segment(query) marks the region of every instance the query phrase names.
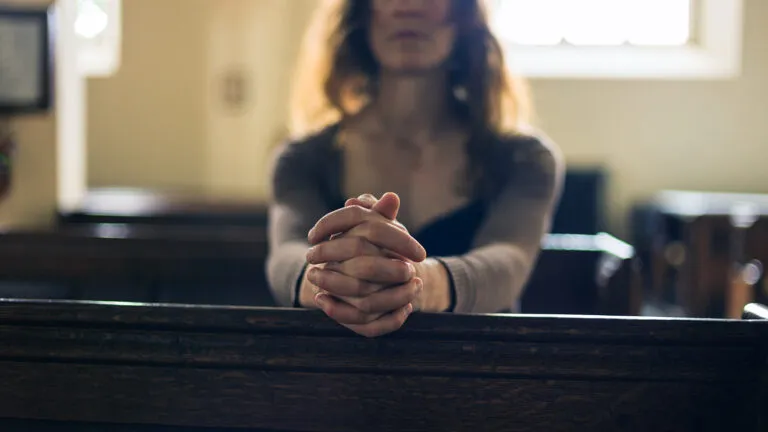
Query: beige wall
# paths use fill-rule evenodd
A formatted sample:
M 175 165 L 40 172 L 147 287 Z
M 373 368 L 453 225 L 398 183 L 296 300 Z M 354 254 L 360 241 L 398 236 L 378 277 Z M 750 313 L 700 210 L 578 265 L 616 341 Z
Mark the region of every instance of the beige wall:
M 0 226 L 36 226 L 50 224 L 56 205 L 56 122 L 54 113 L 38 115 L 24 116 L 12 121 L 12 126 L 16 133 L 18 149 L 14 163 L 12 195 L 0 203 Z M 47 5 L 53 0 L 0 0 L 0 4 Z
M 610 201 L 612 226 L 621 230 L 625 222 L 625 212 L 633 201 L 663 188 L 679 188 L 718 191 L 768 192 L 768 28 L 768 2 L 761 0 L 745 0 L 746 23 L 743 76 L 737 80 L 717 82 L 536 80 L 533 87 L 543 128 L 563 147 L 571 164 L 602 164 L 610 170 Z
M 300 35 L 294 30 L 303 26 L 303 21 L 297 24 L 315 2 L 310 0 L 131 0 L 123 2 L 124 26 L 122 66 L 116 76 L 89 80 L 88 112 L 89 182 L 90 186 L 132 186 L 162 188 L 179 188 L 201 192 L 262 198 L 266 192 L 265 166 L 266 152 L 283 124 L 287 105 L 289 74 L 297 52 Z M 222 101 L 222 79 L 232 70 L 245 71 L 251 100 L 243 109 L 232 111 Z
M 205 160 L 207 118 L 206 114 L 207 18 L 209 0 L 128 0 L 123 2 L 123 46 L 121 67 L 113 77 L 89 79 L 87 100 L 88 170 L 89 184 L 96 186 L 119 185 L 201 189 Z
M 207 50 L 209 55 L 208 76 L 211 90 L 208 94 L 208 140 L 207 167 L 204 186 L 211 194 L 244 196 L 262 200 L 267 190 L 265 173 L 269 156 L 269 150 L 281 132 L 286 116 L 291 71 L 297 54 L 301 32 L 295 30 L 304 27 L 304 20 L 315 0 L 217 0 L 210 14 L 211 25 Z M 244 108 L 233 111 L 222 102 L 221 78 L 234 69 L 247 75 L 247 101 Z
M 124 67 L 116 77 L 90 83 L 89 170 L 93 185 L 183 186 L 220 193 L 236 193 L 259 198 L 265 195 L 264 165 L 266 150 L 283 122 L 291 67 L 300 36 L 296 31 L 305 25 L 313 0 L 127 0 L 126 4 Z M 768 1 L 747 0 L 744 75 L 737 80 L 718 82 L 646 81 L 534 80 L 533 85 L 542 127 L 562 146 L 571 165 L 604 165 L 609 171 L 611 220 L 613 228 L 621 233 L 629 204 L 662 188 L 676 188 L 768 192 L 768 124 L 768 48 Z M 255 102 L 246 112 L 231 114 L 219 108 L 214 79 L 234 64 L 253 71 Z
M 17 136 L 17 151 L 13 163 L 13 173 L 11 194 L 0 205 L 0 226 L 30 227 L 47 225 L 52 223 L 57 201 L 56 190 L 56 154 L 56 124 L 54 114 L 46 115 L 25 116 L 11 122 Z

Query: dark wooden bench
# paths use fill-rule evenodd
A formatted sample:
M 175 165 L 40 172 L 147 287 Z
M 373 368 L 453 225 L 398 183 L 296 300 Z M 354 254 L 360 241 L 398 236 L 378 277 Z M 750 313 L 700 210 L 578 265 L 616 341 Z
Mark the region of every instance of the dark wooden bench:
M 314 312 L 295 310 L 94 303 L 0 301 L 0 430 L 5 432 L 114 431 L 148 432 L 193 431 L 547 431 L 768 431 L 768 321 L 670 320 L 601 317 L 414 315 L 400 332 L 378 339 L 363 339 Z
M 768 264 L 768 195 L 716 193 L 685 191 L 661 191 L 649 202 L 637 205 L 633 211 L 634 234 L 632 240 L 644 262 L 646 285 L 652 296 L 681 306 L 689 317 L 729 317 L 729 296 L 734 280 L 734 267 L 741 267 L 754 260 L 761 263 L 760 268 Z M 749 289 L 748 297 L 759 302 L 768 302 L 768 279 L 763 271 Z
M 265 229 L 267 222 L 267 205 L 263 202 L 176 191 L 169 191 L 128 188 L 97 188 L 88 191 L 81 206 L 73 210 L 58 212 L 57 219 L 60 226 L 103 224 L 118 224 L 162 226 L 185 226 L 206 227 L 235 226 Z
M 131 246 L 133 252 L 121 251 L 109 252 L 116 257 L 110 266 L 72 254 L 70 268 L 90 269 L 73 282 L 78 288 L 68 290 L 80 296 L 70 298 L 97 300 L 162 301 L 193 303 L 273 306 L 265 277 L 267 214 L 265 203 L 179 192 L 138 189 L 102 188 L 90 190 L 81 206 L 73 211 L 59 213 L 58 231 L 117 237 L 122 235 L 122 240 L 90 240 L 106 250 Z M 572 234 L 584 228 L 583 224 L 571 225 L 562 217 L 554 225 L 560 232 L 544 240 L 544 249 L 521 303 L 525 313 L 637 315 L 640 311 L 642 292 L 634 265 L 634 249 L 604 234 Z M 242 242 L 251 242 L 243 257 L 230 254 L 230 260 L 209 258 L 192 261 L 183 258 L 187 253 L 185 243 L 171 244 L 168 240 L 183 240 L 186 234 L 206 239 L 209 251 L 243 249 Z M 574 181 L 572 195 L 596 197 L 600 175 L 588 172 L 576 172 L 570 178 Z M 108 268 L 114 269 L 109 280 L 92 280 L 91 274 L 104 274 Z M 40 263 L 37 252 L 24 247 L 30 262 Z M 5 269 L 8 279 L 16 269 L 7 269 L 0 260 L 0 282 Z M 153 248 L 149 253 L 157 259 L 148 262 L 140 248 Z M 596 216 L 598 203 L 590 201 L 592 205 L 585 214 Z M 577 230 L 567 234 L 561 233 L 564 228 Z M 108 293 L 99 293 L 97 289 L 109 289 Z M 164 260 L 157 257 L 163 254 L 170 254 Z M 130 281 L 116 286 L 115 281 Z M 0 259 L 4 254 L 0 241 Z M 163 247 L 157 247 L 158 240 L 163 242 Z M 184 268 L 195 269 L 187 274 Z
M 0 297 L 93 300 L 263 306 L 274 306 L 266 280 L 265 265 L 268 249 L 264 231 L 253 227 L 219 225 L 214 227 L 179 225 L 103 224 L 73 224 L 50 232 L 0 232 Z M 591 236 L 553 235 L 545 239 L 543 252 L 522 300 L 522 310 L 527 313 L 635 315 L 642 300 L 639 285 L 634 283 L 633 252 L 631 247 L 607 235 Z
M 44 232 L 0 232 L 0 296 L 102 300 L 120 301 L 201 303 L 269 306 L 273 304 L 267 287 L 264 264 L 268 252 L 263 231 L 239 227 L 217 227 L 214 231 L 198 227 L 172 226 L 164 227 L 133 225 L 82 225 Z

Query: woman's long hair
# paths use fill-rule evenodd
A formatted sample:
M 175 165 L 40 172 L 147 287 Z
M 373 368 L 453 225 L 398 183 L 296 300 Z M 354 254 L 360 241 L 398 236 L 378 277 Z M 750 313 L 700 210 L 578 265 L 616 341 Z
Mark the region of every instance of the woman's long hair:
M 325 0 L 319 7 L 305 36 L 297 65 L 290 109 L 289 132 L 293 138 L 309 135 L 358 112 L 372 99 L 379 71 L 379 66 L 369 45 L 368 28 L 372 11 L 372 0 Z M 500 43 L 490 28 L 484 0 L 452 0 L 451 18 L 456 26 L 456 39 L 449 61 L 449 76 L 447 92 L 456 100 L 459 114 L 466 122 L 472 138 L 466 147 L 470 162 L 469 180 L 472 184 L 483 175 L 478 170 L 485 157 L 491 157 L 485 147 L 489 137 L 520 132 L 528 127 L 532 117 L 532 110 L 525 81 L 509 72 Z

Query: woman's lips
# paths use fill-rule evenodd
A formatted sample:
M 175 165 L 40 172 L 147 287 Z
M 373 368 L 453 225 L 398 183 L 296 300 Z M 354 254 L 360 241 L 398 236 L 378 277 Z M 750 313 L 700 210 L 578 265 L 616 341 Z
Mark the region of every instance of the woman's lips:
M 417 31 L 411 30 L 403 30 L 395 33 L 391 36 L 391 39 L 402 40 L 413 40 L 426 39 L 426 34 Z

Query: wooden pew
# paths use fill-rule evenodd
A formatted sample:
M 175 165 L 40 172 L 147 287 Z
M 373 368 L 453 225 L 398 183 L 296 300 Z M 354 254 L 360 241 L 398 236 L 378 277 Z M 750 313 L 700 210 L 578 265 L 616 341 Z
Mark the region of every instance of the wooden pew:
M 104 224 L 121 224 L 149 226 L 183 226 L 206 227 L 234 226 L 266 229 L 267 221 L 267 205 L 262 202 L 231 198 L 181 192 L 130 188 L 98 188 L 89 190 L 81 206 L 75 210 L 58 212 L 57 218 L 60 226 Z
M 160 227 L 135 225 L 105 224 L 72 226 L 64 230 L 0 233 L 0 294 L 4 285 L 19 286 L 14 297 L 30 297 L 24 292 L 41 286 L 42 295 L 33 297 L 122 301 L 199 303 L 271 306 L 273 302 L 267 289 L 264 263 L 268 252 L 263 231 L 238 227 L 217 227 L 214 231 L 198 227 Z
M 569 197 L 562 208 L 569 214 L 561 214 L 556 218 L 553 228 L 557 233 L 544 240 L 542 253 L 521 302 L 523 312 L 530 313 L 638 315 L 642 302 L 642 289 L 638 280 L 634 251 L 631 247 L 606 234 L 573 234 L 584 231 L 590 217 L 598 224 L 603 177 L 600 171 L 575 171 L 569 174 Z M 59 213 L 59 230 L 67 230 L 92 227 L 93 232 L 107 228 L 152 230 L 155 235 L 163 235 L 166 230 L 185 230 L 215 238 L 219 232 L 246 230 L 253 233 L 244 236 L 255 241 L 254 248 L 266 255 L 266 208 L 264 204 L 240 199 L 225 198 L 179 192 L 124 188 L 98 188 L 89 191 L 83 204 L 77 210 Z M 260 275 L 253 275 L 247 280 L 259 293 L 260 302 L 252 305 L 272 306 L 263 272 L 264 260 L 247 267 L 259 270 Z M 179 296 L 170 288 L 163 301 L 200 303 L 204 299 Z M 585 205 L 578 222 L 574 224 L 575 205 L 580 202 Z M 228 304 L 227 300 L 208 297 L 203 303 Z M 155 301 L 156 296 L 150 299 L 134 297 L 128 299 L 135 301 Z M 228 242 L 230 237 L 223 235 L 219 241 Z M 106 298 L 92 297 L 83 298 L 101 300 Z M 116 274 L 114 279 L 125 279 Z M 144 287 L 138 291 L 149 292 Z M 563 233 L 566 228 L 574 231 Z
M 768 195 L 694 192 L 690 191 L 663 191 L 635 211 L 636 234 L 632 240 L 638 247 L 646 265 L 648 286 L 653 296 L 682 306 L 689 317 L 722 317 L 727 316 L 729 292 L 740 269 L 753 259 L 768 265 Z M 768 279 L 763 275 L 752 287 L 749 297 L 759 302 L 768 302 Z
M 553 234 L 545 237 L 542 243 L 542 251 L 521 300 L 521 309 L 523 313 L 538 314 L 575 314 L 640 315 L 643 299 L 643 294 L 635 253 L 633 247 L 605 233 L 594 235 Z
M 224 225 L 215 227 L 175 225 L 161 226 L 133 224 L 73 224 L 59 230 L 47 232 L 0 232 L 0 297 L 45 298 L 228 305 L 275 306 L 267 284 L 265 269 L 267 246 L 264 232 L 257 228 Z M 522 312 L 529 313 L 637 315 L 642 299 L 640 286 L 634 282 L 633 248 L 605 234 L 595 236 L 573 235 L 550 235 L 545 239 L 541 256 L 521 301 Z M 4 286 L 15 286 L 10 291 Z
M 768 426 L 768 321 L 687 320 L 538 316 L 478 316 L 414 314 L 402 331 L 379 339 L 363 339 L 314 312 L 294 310 L 95 303 L 3 301 L 0 305 L 0 425 L 3 432 L 120 431 L 143 432 L 220 431 L 574 431 L 765 431 Z

